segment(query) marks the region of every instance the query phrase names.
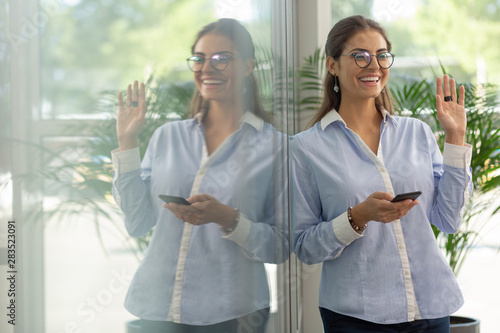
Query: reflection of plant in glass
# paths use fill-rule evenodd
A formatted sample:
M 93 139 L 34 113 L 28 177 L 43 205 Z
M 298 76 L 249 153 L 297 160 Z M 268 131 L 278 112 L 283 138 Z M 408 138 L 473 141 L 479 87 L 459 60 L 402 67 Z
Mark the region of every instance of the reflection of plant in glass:
M 489 84 L 482 85 L 464 84 L 466 91 L 466 106 L 468 121 L 468 127 L 466 137 L 466 142 L 472 145 L 472 156 L 471 165 L 473 176 L 472 180 L 474 189 L 470 201 L 466 203 L 464 211 L 463 221 L 459 231 L 454 234 L 445 234 L 434 228 L 435 234 L 440 245 L 444 250 L 449 263 L 457 275 L 467 254 L 471 247 L 477 243 L 479 232 L 488 224 L 490 217 L 500 211 L 500 206 L 495 207 L 500 193 L 500 120 L 499 105 L 500 96 L 497 86 Z M 400 115 L 415 117 L 424 121 L 433 129 L 441 149 L 444 144 L 444 134 L 437 120 L 435 108 L 435 85 L 434 80 L 429 81 L 425 79 L 411 78 L 404 78 L 392 83 L 391 92 L 395 101 L 396 112 Z M 319 49 L 311 56 L 304 59 L 306 63 L 298 70 L 300 97 L 300 111 L 318 110 L 322 99 L 322 80 L 324 73 L 325 54 Z
M 43 216 L 45 222 L 66 222 L 77 216 L 93 222 L 100 237 L 102 230 L 112 230 L 113 235 L 125 239 L 136 255 L 142 253 L 147 245 L 150 234 L 140 238 L 128 238 L 122 227 L 121 213 L 111 195 L 113 169 L 110 157 L 112 150 L 118 147 L 116 131 L 117 93 L 107 91 L 99 96 L 96 107 L 103 119 L 89 122 L 81 121 L 76 125 L 67 128 L 67 136 L 44 140 L 46 145 L 33 147 L 35 153 L 42 156 L 44 162 L 42 168 L 29 174 L 20 176 L 28 184 L 43 180 Z M 155 129 L 170 120 L 187 118 L 189 114 L 189 105 L 195 87 L 193 83 L 169 83 L 165 80 L 150 77 L 147 82 L 147 105 L 146 122 L 139 139 L 140 152 L 143 155 Z M 28 217 L 37 218 L 41 212 L 39 207 L 28 212 Z M 29 191 L 35 192 L 34 188 Z
M 117 91 L 104 91 L 98 96 L 96 110 L 102 120 L 82 121 L 66 129 L 68 135 L 54 140 L 46 139 L 44 146 L 32 146 L 34 152 L 43 155 L 44 167 L 29 174 L 20 176 L 28 183 L 43 179 L 43 193 L 44 203 L 43 207 L 44 221 L 65 222 L 76 216 L 93 222 L 105 250 L 101 234 L 102 230 L 111 230 L 113 235 L 127 240 L 127 244 L 137 256 L 141 255 L 147 247 L 151 233 L 139 238 L 128 237 L 122 227 L 121 212 L 111 195 L 113 168 L 110 156 L 112 150 L 118 147 L 116 132 Z M 142 159 L 154 130 L 166 122 L 190 117 L 190 102 L 195 89 L 194 82 L 180 82 L 172 83 L 165 78 L 150 76 L 146 83 L 147 110 L 145 123 L 139 138 L 139 147 Z M 255 73 L 260 89 L 260 94 L 267 109 L 273 105 L 273 77 L 271 51 L 259 47 L 260 58 L 256 63 Z M 41 212 L 39 207 L 28 212 L 32 218 L 38 218 Z M 33 187 L 32 192 L 36 192 L 36 186 Z
M 89 125 L 79 126 L 73 130 L 86 134 L 91 139 L 81 141 L 83 153 L 81 156 L 85 156 L 67 165 L 67 169 L 79 175 L 79 179 L 75 178 L 71 184 L 66 184 L 74 188 L 81 188 L 92 203 L 97 202 L 104 204 L 100 210 L 95 209 L 95 219 L 97 230 L 103 226 L 102 222 L 98 222 L 99 218 L 107 219 L 113 223 L 117 215 L 121 217 L 121 212 L 114 202 L 111 193 L 111 185 L 113 169 L 110 157 L 110 152 L 118 147 L 116 132 L 116 120 L 117 100 L 116 93 L 104 92 L 98 102 L 100 111 L 106 115 L 106 119 Z M 158 127 L 171 120 L 189 118 L 189 105 L 194 89 L 194 83 L 169 83 L 163 79 L 155 80 L 152 75 L 147 82 L 147 102 L 146 121 L 139 138 L 139 149 L 142 157 L 145 152 L 151 136 Z M 137 252 L 142 253 L 147 246 L 151 232 L 142 238 L 131 238 Z M 115 215 L 111 216 L 105 212 L 113 209 Z M 121 218 L 117 224 L 122 225 Z M 106 204 L 103 199 L 112 204 Z M 64 200 L 61 204 L 68 204 Z

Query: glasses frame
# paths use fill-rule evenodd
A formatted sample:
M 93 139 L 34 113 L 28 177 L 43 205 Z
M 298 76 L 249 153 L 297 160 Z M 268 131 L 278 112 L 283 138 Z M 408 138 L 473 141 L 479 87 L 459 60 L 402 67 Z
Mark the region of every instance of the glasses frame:
M 210 64 L 214 70 L 219 71 L 223 71 L 228 67 L 229 63 L 234 57 L 234 56 L 226 54 L 216 54 L 211 57 L 207 58 L 202 56 L 196 56 L 194 55 L 186 59 L 187 63 L 188 63 L 188 67 L 192 72 L 197 73 L 201 72 L 204 66 L 207 59 L 211 60 L 210 61 Z M 194 58 L 199 58 L 203 59 L 203 62 L 201 66 L 200 70 L 195 71 L 192 67 L 191 64 L 191 60 Z M 218 69 L 214 63 L 215 61 L 216 63 L 218 57 L 224 57 L 228 58 L 228 60 L 224 68 L 222 69 Z
M 384 69 L 389 69 L 394 64 L 395 56 L 395 55 L 387 51 L 374 55 L 371 54 L 367 51 L 359 51 L 349 54 L 342 54 L 342 56 L 353 56 L 356 65 L 360 68 L 366 68 L 371 64 L 373 57 L 375 57 L 379 66 L 380 67 Z M 359 53 L 369 54 L 370 59 L 367 65 L 365 66 L 360 66 L 356 59 L 356 55 Z M 392 56 L 392 60 L 391 64 L 387 67 L 382 66 L 380 63 L 380 56 L 385 54 L 389 54 Z

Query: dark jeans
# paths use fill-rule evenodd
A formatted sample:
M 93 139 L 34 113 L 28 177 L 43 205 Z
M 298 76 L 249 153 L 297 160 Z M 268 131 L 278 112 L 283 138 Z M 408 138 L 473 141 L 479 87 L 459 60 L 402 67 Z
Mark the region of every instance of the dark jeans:
M 235 319 L 216 324 L 203 326 L 180 324 L 164 321 L 159 321 L 141 320 L 141 333 L 265 333 L 266 324 L 269 318 L 269 307 L 252 313 L 248 315 Z
M 443 318 L 424 320 L 394 324 L 378 324 L 343 315 L 331 311 L 324 308 L 320 308 L 325 333 L 410 333 L 450 333 L 450 321 L 449 316 Z

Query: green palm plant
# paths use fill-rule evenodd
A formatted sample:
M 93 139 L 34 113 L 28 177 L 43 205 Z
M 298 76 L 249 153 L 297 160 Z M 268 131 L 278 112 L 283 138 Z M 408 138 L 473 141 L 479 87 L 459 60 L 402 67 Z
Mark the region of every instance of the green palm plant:
M 42 167 L 26 174 L 17 176 L 26 184 L 44 182 L 41 189 L 34 188 L 29 191 L 33 193 L 39 192 L 40 196 L 46 199 L 54 197 L 53 204 L 38 206 L 26 212 L 28 220 L 37 221 L 43 212 L 44 223 L 70 221 L 76 216 L 85 216 L 86 220 L 93 223 L 104 249 L 106 248 L 101 236 L 102 228 L 112 230 L 115 236 L 124 239 L 134 254 L 139 257 L 147 246 L 151 233 L 140 238 L 128 237 L 123 230 L 120 210 L 114 202 L 111 194 L 113 170 L 111 158 L 111 151 L 119 146 L 116 135 L 117 91 L 104 91 L 96 98 L 96 107 L 102 116 L 99 120 L 89 122 L 83 121 L 66 129 L 67 135 L 72 139 L 61 145 L 48 147 L 44 145 L 29 144 L 36 158 L 43 161 Z M 195 88 L 192 82 L 169 83 L 165 78 L 157 78 L 152 75 L 147 80 L 147 108 L 145 124 L 139 139 L 139 147 L 142 157 L 155 129 L 173 119 L 183 119 L 189 117 L 189 104 Z M 24 142 L 16 142 L 17 145 L 29 145 Z
M 63 166 L 70 172 L 76 173 L 72 182 L 64 182 L 65 186 L 71 189 L 77 189 L 87 203 L 92 203 L 91 207 L 96 207 L 93 211 L 93 219 L 98 235 L 104 223 L 122 225 L 122 220 L 115 218 L 121 213 L 111 194 L 113 169 L 110 154 L 112 150 L 118 147 L 116 132 L 117 92 L 105 91 L 100 94 L 97 101 L 98 109 L 107 118 L 93 124 L 85 123 L 76 125 L 68 129 L 73 133 L 84 133 L 88 138 L 79 143 L 83 157 L 71 161 Z M 185 119 L 189 117 L 189 104 L 195 88 L 193 82 L 182 82 L 170 83 L 164 78 L 157 78 L 152 75 L 146 80 L 147 98 L 146 120 L 139 138 L 139 148 L 142 158 L 152 135 L 158 127 L 169 121 L 179 119 Z M 132 237 L 122 234 L 136 255 L 141 255 L 147 247 L 151 232 L 142 237 Z M 64 200 L 60 202 L 63 207 L 58 207 L 54 210 L 60 220 L 60 213 L 64 210 L 64 206 L 75 205 L 75 203 Z M 58 152 L 57 157 L 65 156 L 65 152 Z M 75 147 L 69 146 L 64 149 L 74 149 Z M 115 228 L 116 231 L 122 228 Z M 105 244 L 101 243 L 105 249 Z
M 434 228 L 435 234 L 438 242 L 445 252 L 448 261 L 454 272 L 458 274 L 469 251 L 479 241 L 479 232 L 488 225 L 491 217 L 500 211 L 497 199 L 500 192 L 500 94 L 497 86 L 490 84 L 480 85 L 465 83 L 468 128 L 466 135 L 466 142 L 472 145 L 472 156 L 471 165 L 473 176 L 472 181 L 474 189 L 471 198 L 464 207 L 463 221 L 459 231 L 454 234 L 445 234 Z M 403 116 L 416 117 L 426 122 L 433 130 L 436 135 L 438 143 L 442 150 L 444 143 L 444 134 L 437 120 L 435 106 L 435 80 L 430 80 L 412 77 L 399 77 L 391 83 L 391 92 L 394 98 L 396 113 Z M 300 112 L 319 109 L 322 98 L 322 79 L 325 72 L 325 54 L 318 48 L 314 54 L 304 59 L 304 63 L 299 69 L 297 75 L 300 80 L 299 85 L 299 108 Z M 442 72 L 447 73 L 443 67 Z
M 142 237 L 128 237 L 122 227 L 121 211 L 115 203 L 111 193 L 113 172 L 111 157 L 111 151 L 118 147 L 116 133 L 117 97 L 118 91 L 103 91 L 96 98 L 96 108 L 102 119 L 94 121 L 82 121 L 66 129 L 66 135 L 77 140 L 70 140 L 64 144 L 50 147 L 24 142 L 12 143 L 19 145 L 29 145 L 37 159 L 43 160 L 42 167 L 28 173 L 17 176 L 27 184 L 39 184 L 42 179 L 42 189 L 34 185 L 30 192 L 37 193 L 44 198 L 55 197 L 54 204 L 37 206 L 27 212 L 27 218 L 37 222 L 42 212 L 44 223 L 70 221 L 74 216 L 84 217 L 94 225 L 103 249 L 106 247 L 101 236 L 103 228 L 111 230 L 116 237 L 123 239 L 137 257 L 141 256 L 147 247 L 152 232 Z M 146 120 L 139 138 L 139 148 L 142 158 L 152 135 L 158 127 L 171 120 L 186 119 L 190 117 L 190 102 L 195 89 L 194 82 L 171 82 L 165 77 L 158 77 L 151 75 L 146 82 L 146 95 L 147 103 Z M 270 109 L 273 104 L 273 76 L 272 55 L 269 49 L 258 47 L 259 55 L 255 72 L 259 85 L 261 98 L 266 109 Z M 1 182 L 7 184 L 10 179 Z
M 500 176 L 498 172 L 500 167 L 500 130 L 499 95 L 497 86 L 490 84 L 478 85 L 467 83 L 463 85 L 466 91 L 465 104 L 467 115 L 468 127 L 466 135 L 466 142 L 472 146 L 472 156 L 471 161 L 473 192 L 470 200 L 465 204 L 462 226 L 456 234 L 445 234 L 434 228 L 434 231 L 440 245 L 445 251 L 448 262 L 457 275 L 470 249 L 477 243 L 480 231 L 486 227 L 491 217 L 499 211 L 500 207 L 495 200 L 498 196 Z M 397 113 L 404 114 L 411 110 L 408 115 L 421 119 L 429 124 L 436 134 L 439 145 L 443 149 L 445 136 L 437 120 L 435 105 L 434 81 L 418 80 L 402 83 L 404 84 L 391 90 L 395 99 Z
M 297 75 L 299 79 L 299 112 L 310 111 L 316 111 L 321 104 L 323 98 L 322 94 L 323 90 L 323 78 L 325 74 L 326 54 L 320 50 L 322 49 L 317 49 L 313 54 L 308 57 L 304 58 L 304 64 L 298 68 Z

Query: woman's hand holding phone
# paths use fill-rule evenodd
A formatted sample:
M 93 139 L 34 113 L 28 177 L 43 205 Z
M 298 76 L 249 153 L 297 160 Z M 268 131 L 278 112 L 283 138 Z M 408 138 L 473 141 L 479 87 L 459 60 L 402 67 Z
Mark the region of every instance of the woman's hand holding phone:
M 418 204 L 418 201 L 413 199 L 414 198 L 418 197 L 419 193 L 414 193 L 397 196 L 395 197 L 386 192 L 375 192 L 369 196 L 366 200 L 357 205 L 352 208 L 351 212 L 352 220 L 364 225 L 370 221 L 375 221 L 385 223 L 389 223 L 402 217 L 408 213 L 414 206 Z M 406 198 L 401 201 L 391 202 L 392 199 L 400 200 L 400 198 Z M 410 202 L 408 199 L 412 199 Z
M 403 201 L 408 199 L 415 200 L 421 195 L 421 191 L 415 191 L 413 192 L 409 192 L 396 195 L 391 201 L 392 202 L 398 202 Z
M 231 207 L 221 203 L 213 197 L 207 194 L 199 194 L 186 199 L 178 197 L 167 196 L 163 196 L 162 200 L 166 199 L 170 202 L 162 205 L 171 211 L 176 217 L 185 222 L 195 225 L 200 225 L 214 222 L 224 227 L 231 225 L 235 220 L 237 212 Z

